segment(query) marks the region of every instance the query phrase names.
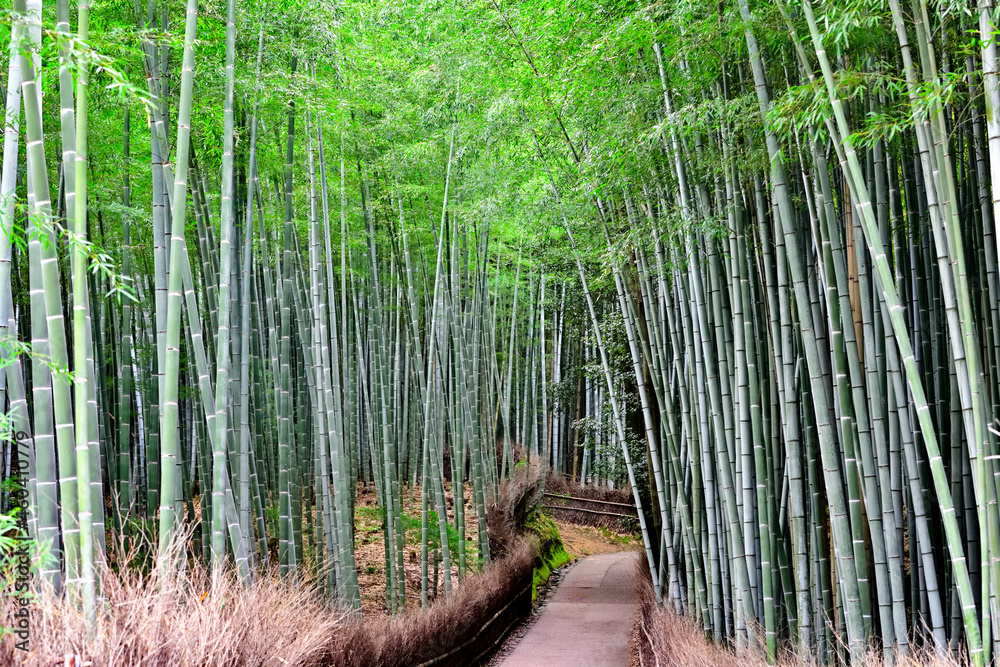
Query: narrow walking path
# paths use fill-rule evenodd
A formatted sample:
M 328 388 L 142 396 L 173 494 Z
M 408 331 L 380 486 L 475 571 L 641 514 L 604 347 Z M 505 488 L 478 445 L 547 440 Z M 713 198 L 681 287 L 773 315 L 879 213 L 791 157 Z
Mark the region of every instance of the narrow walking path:
M 630 634 L 635 614 L 638 609 L 634 580 L 636 551 L 589 556 L 579 562 L 569 571 L 538 619 L 503 663 L 502 667 L 621 667 L 628 664 L 630 648 Z

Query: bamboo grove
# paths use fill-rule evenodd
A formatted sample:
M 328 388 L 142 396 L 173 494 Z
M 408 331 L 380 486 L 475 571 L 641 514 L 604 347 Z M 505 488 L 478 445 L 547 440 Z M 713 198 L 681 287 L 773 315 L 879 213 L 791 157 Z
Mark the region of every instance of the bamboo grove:
M 634 27 L 643 14 L 631 13 L 596 31 L 593 50 L 626 33 L 616 55 L 634 59 L 618 76 L 644 80 L 633 88 L 648 129 L 636 141 L 608 131 L 593 147 L 566 134 L 550 143 L 589 197 L 589 218 L 606 237 L 605 270 L 611 275 L 633 375 L 634 407 L 611 404 L 623 440 L 629 419 L 644 441 L 650 531 L 643 526 L 649 569 L 663 602 L 700 619 L 707 634 L 734 641 L 737 652 L 763 650 L 773 661 L 782 647 L 805 659 L 859 663 L 877 646 L 889 663 L 916 650 L 961 651 L 976 665 L 996 661 L 1000 581 L 997 445 L 997 171 L 995 17 L 991 2 L 971 7 L 914 3 L 779 3 L 773 9 L 741 1 L 730 7 L 680 6 L 647 33 Z M 627 106 L 610 94 L 593 105 L 608 114 Z M 563 217 L 567 209 L 552 178 L 553 203 Z M 550 159 L 535 136 L 537 158 Z
M 890 665 L 919 650 L 966 656 L 976 666 L 1000 660 L 1000 226 L 1000 93 L 994 3 L 859 0 L 649 4 L 545 2 L 274 4 L 258 2 L 67 5 L 18 0 L 8 16 L 0 251 L 1 402 L 10 422 L 3 467 L 28 466 L 29 532 L 44 552 L 36 578 L 96 615 L 109 543 L 142 534 L 154 535 L 157 566 L 164 573 L 200 558 L 220 577 L 302 576 L 348 610 L 361 608 L 354 528 L 356 493 L 373 485 L 383 526 L 388 610 L 418 604 L 405 586 L 409 511 L 419 508 L 420 605 L 450 591 L 467 571 L 490 561 L 486 506 L 524 456 L 584 483 L 627 484 L 635 494 L 646 562 L 661 604 L 697 618 L 710 638 L 774 659 L 789 651 L 805 662 L 860 664 L 873 649 Z
M 485 503 L 514 465 L 512 439 L 495 451 L 496 405 L 501 395 L 509 408 L 512 370 L 501 367 L 494 309 L 502 301 L 489 264 L 490 227 L 449 215 L 449 187 L 459 138 L 454 118 L 442 122 L 446 144 L 442 191 L 405 192 L 398 179 L 346 154 L 348 127 L 328 121 L 316 104 L 301 110 L 291 94 L 281 103 L 284 124 L 273 126 L 285 151 L 261 174 L 258 141 L 265 135 L 257 93 L 247 95 L 239 129 L 235 101 L 236 6 L 229 1 L 224 19 L 225 59 L 219 179 L 212 179 L 196 158 L 193 62 L 199 23 L 198 3 L 187 3 L 179 52 L 168 43 L 169 8 L 152 3 L 135 17 L 138 50 L 148 90 L 137 89 L 86 44 L 87 7 L 77 7 L 78 32 L 71 34 L 69 3 L 59 2 L 52 34 L 40 2 L 13 8 L 10 38 L 3 175 L 5 404 L 12 436 L 4 447 L 5 474 L 17 467 L 27 479 L 29 533 L 40 546 L 39 585 L 75 598 L 93 619 L 100 588 L 96 575 L 112 541 L 152 533 L 156 538 L 160 572 L 184 566 L 176 547 L 193 530 L 188 551 L 212 566 L 213 577 L 226 576 L 227 560 L 245 583 L 277 566 L 284 577 L 306 569 L 331 599 L 360 612 L 360 594 L 354 554 L 354 482 L 374 486 L 384 521 L 387 598 L 391 611 L 405 607 L 403 501 L 420 489 L 423 605 L 443 586 L 490 561 Z M 128 95 L 121 118 L 119 181 L 103 195 L 119 198 L 115 205 L 87 200 L 87 74 L 92 65 Z M 57 45 L 59 134 L 53 149 L 39 90 L 42 32 Z M 315 61 L 299 62 L 295 52 L 285 64 L 294 85 L 316 86 Z M 136 161 L 135 121 L 146 120 L 145 166 Z M 356 168 L 359 212 L 349 211 L 346 175 Z M 266 30 L 255 33 L 257 82 L 262 75 Z M 115 233 L 102 226 L 108 210 L 123 222 Z M 469 544 L 465 536 L 468 521 L 478 522 L 478 543 Z M 236 135 L 248 137 L 239 164 L 233 149 Z M 508 345 L 520 348 L 523 335 L 512 324 Z M 469 486 L 470 507 L 461 495 L 451 491 Z M 117 246 L 119 266 L 103 249 Z

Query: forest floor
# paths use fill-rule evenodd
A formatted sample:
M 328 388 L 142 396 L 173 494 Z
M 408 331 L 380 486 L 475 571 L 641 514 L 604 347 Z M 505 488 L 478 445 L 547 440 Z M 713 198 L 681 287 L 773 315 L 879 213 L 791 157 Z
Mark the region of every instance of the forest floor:
M 374 486 L 364 489 L 360 484 L 357 491 L 355 518 L 355 554 L 364 615 L 389 613 L 386 599 L 385 550 L 382 514 L 377 505 Z M 419 485 L 411 490 L 408 486 L 403 495 L 405 542 L 404 546 L 406 605 L 419 605 L 421 593 L 421 489 Z M 464 490 L 466 522 L 465 542 L 468 567 L 471 571 L 478 559 L 478 525 L 471 485 L 466 485 Z M 429 597 L 431 601 L 444 592 L 444 580 L 439 566 L 436 591 L 433 583 L 435 576 L 430 563 L 429 568 Z M 452 548 L 452 583 L 457 586 L 459 573 L 457 549 L 458 532 L 449 535 L 449 542 Z M 451 482 L 446 482 L 445 487 L 450 526 L 454 526 L 454 506 Z M 436 517 L 431 516 L 429 529 L 436 536 L 438 528 Z
M 641 538 L 631 534 L 619 534 L 601 526 L 595 527 L 572 524 L 556 519 L 564 546 L 571 558 L 577 559 L 593 555 L 605 554 L 642 549 Z

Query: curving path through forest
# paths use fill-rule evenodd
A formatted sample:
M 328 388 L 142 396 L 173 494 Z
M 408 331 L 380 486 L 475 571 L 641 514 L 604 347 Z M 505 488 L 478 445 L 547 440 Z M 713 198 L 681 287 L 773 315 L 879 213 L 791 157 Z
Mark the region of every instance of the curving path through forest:
M 634 580 L 636 551 L 623 552 L 590 556 L 581 560 L 568 572 L 537 620 L 502 664 L 502 667 L 620 667 L 628 664 L 630 651 L 630 635 L 638 604 Z

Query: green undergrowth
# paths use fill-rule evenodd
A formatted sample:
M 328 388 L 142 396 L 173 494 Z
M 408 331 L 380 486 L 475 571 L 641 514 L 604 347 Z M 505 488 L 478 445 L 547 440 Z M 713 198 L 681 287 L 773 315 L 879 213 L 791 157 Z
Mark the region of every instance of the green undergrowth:
M 537 588 L 546 583 L 553 571 L 570 561 L 570 557 L 564 547 L 557 525 L 549 515 L 536 511 L 526 520 L 525 527 L 539 538 L 539 562 L 533 570 L 532 597 L 533 603 L 537 598 Z
M 610 530 L 603 526 L 597 526 L 596 528 L 604 540 L 609 543 L 622 546 L 629 548 L 633 548 L 637 546 L 643 546 L 635 533 L 620 533 Z
M 359 523 L 357 530 L 362 541 L 367 540 L 371 541 L 383 539 L 382 535 L 385 510 L 381 508 L 362 506 L 354 510 Z M 412 513 L 404 513 L 402 519 L 408 545 L 421 545 L 422 524 L 419 509 Z M 431 549 L 440 549 L 440 536 L 437 512 L 428 511 L 428 542 Z M 471 536 L 466 536 L 466 555 L 471 566 L 479 567 L 478 545 Z M 450 521 L 447 525 L 449 549 L 457 563 L 459 532 Z

